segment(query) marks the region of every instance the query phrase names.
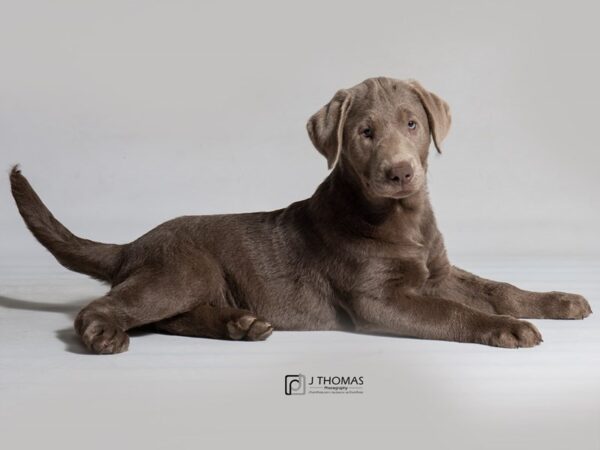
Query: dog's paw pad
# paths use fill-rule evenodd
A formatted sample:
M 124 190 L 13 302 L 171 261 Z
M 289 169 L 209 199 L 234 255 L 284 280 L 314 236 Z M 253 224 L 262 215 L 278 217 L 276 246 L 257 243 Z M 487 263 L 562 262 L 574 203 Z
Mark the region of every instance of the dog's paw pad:
M 252 315 L 248 315 L 240 316 L 237 320 L 232 320 L 227 323 L 227 330 L 230 338 L 236 340 L 246 340 L 255 341 L 264 340 L 272 334 L 273 328 L 271 324 Z
M 110 323 L 98 321 L 93 321 L 82 330 L 81 336 L 84 343 L 89 350 L 98 354 L 112 354 L 124 352 L 128 349 L 129 343 L 129 337 L 125 331 Z

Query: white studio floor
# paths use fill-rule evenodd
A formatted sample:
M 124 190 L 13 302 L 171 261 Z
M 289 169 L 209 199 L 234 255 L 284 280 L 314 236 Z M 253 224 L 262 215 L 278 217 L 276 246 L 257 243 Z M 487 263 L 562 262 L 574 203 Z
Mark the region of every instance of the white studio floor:
M 132 337 L 129 352 L 114 356 L 87 355 L 74 335 L 71 322 L 79 307 L 106 290 L 102 285 L 51 263 L 42 267 L 26 260 L 15 266 L 0 265 L 0 445 L 4 448 L 90 449 L 123 448 L 199 448 L 210 443 L 220 448 L 344 448 L 371 448 L 378 444 L 400 449 L 434 448 L 439 449 L 600 449 L 600 260 L 570 259 L 459 261 L 466 268 L 487 277 L 509 281 L 527 289 L 572 291 L 586 295 L 596 313 L 583 321 L 533 321 L 544 335 L 543 345 L 533 349 L 506 350 L 475 345 L 329 332 L 276 332 L 266 343 L 232 342 L 148 334 Z M 300 373 L 310 376 L 364 376 L 364 394 L 284 396 L 284 376 Z

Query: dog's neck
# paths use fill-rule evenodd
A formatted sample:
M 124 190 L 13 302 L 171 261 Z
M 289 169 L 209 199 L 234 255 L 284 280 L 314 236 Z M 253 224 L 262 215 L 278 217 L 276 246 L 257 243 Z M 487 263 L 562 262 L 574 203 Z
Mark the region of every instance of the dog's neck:
M 318 218 L 335 225 L 343 227 L 346 231 L 354 231 L 358 234 L 371 237 L 384 237 L 388 234 L 388 230 L 395 230 L 400 224 L 418 226 L 425 211 L 430 208 L 427 192 L 426 185 L 419 191 L 409 197 L 401 199 L 381 198 L 373 198 L 366 195 L 360 181 L 350 169 L 345 168 L 338 164 L 330 174 L 317 189 L 310 201 L 311 209 Z

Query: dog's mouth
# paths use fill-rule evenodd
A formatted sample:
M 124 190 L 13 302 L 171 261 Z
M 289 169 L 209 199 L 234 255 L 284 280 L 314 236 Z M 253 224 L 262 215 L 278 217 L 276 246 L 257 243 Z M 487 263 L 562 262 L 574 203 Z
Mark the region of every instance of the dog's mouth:
M 409 197 L 418 192 L 421 188 L 421 183 L 416 179 L 408 185 L 404 186 L 384 181 L 380 181 L 372 183 L 369 183 L 371 190 L 375 196 L 382 198 L 389 198 L 398 200 Z
M 409 197 L 417 192 L 417 190 L 411 189 L 403 189 L 401 190 L 393 191 L 384 196 L 388 198 L 397 199 L 397 200 Z

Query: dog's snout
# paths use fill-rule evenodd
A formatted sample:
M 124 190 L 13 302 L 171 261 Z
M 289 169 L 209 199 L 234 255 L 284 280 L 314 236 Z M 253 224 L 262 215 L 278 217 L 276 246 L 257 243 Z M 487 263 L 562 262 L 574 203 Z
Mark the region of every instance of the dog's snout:
M 386 171 L 386 176 L 389 181 L 400 184 L 407 184 L 413 179 L 414 175 L 414 170 L 412 164 L 408 161 L 404 161 L 391 167 Z

